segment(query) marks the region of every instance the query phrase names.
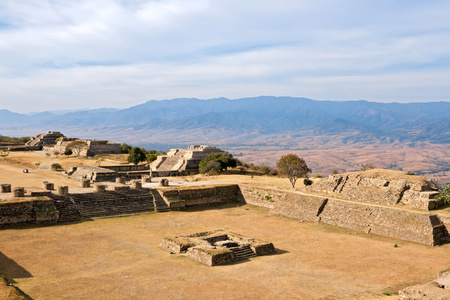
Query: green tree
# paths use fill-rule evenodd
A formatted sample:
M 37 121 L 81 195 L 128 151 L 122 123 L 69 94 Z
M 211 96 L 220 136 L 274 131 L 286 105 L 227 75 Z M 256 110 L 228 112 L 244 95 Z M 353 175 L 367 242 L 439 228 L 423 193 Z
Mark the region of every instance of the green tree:
M 219 173 L 223 170 L 220 163 L 216 161 L 211 160 L 207 162 L 203 165 L 199 169 L 202 174 L 211 173 Z
M 128 153 L 132 150 L 132 146 L 129 145 L 125 143 L 122 143 L 121 145 L 121 149 L 122 153 Z
M 448 184 L 440 188 L 439 194 L 437 198 L 438 200 L 443 202 L 445 205 L 450 204 L 450 184 Z
M 208 172 L 206 165 L 207 165 L 209 161 L 214 161 L 218 163 L 219 163 L 220 167 L 217 171 L 218 172 L 223 172 L 223 170 L 225 170 L 229 167 L 236 167 L 237 163 L 237 161 L 232 155 L 227 152 L 222 152 L 224 153 L 217 153 L 211 154 L 206 157 L 201 161 L 199 165 L 199 169 L 200 173 L 204 173 Z M 209 165 L 212 166 L 212 164 Z
M 64 154 L 64 155 L 69 156 L 73 154 L 72 150 L 71 149 L 67 149 L 66 147 Z
M 133 147 L 129 152 L 128 158 L 128 162 L 136 164 L 138 164 L 138 163 L 146 160 L 146 155 L 142 150 L 141 148 L 137 147 Z
M 147 162 L 150 163 L 156 160 L 159 154 L 158 152 L 154 153 L 151 153 L 149 152 L 146 157 Z
M 288 178 L 292 186 L 295 187 L 295 184 L 298 178 L 305 177 L 311 172 L 306 163 L 303 159 L 294 154 L 286 154 L 288 155 L 283 155 L 277 163 L 278 174 Z
M 79 140 L 75 140 L 67 145 L 65 149 L 65 153 L 67 150 L 71 150 L 79 159 L 79 157 L 83 149 L 87 148 L 87 146 L 88 146 L 86 142 Z
M 269 167 L 265 165 L 261 166 L 259 169 L 261 173 L 262 171 L 262 174 L 267 175 L 268 175 L 271 171 L 270 167 Z

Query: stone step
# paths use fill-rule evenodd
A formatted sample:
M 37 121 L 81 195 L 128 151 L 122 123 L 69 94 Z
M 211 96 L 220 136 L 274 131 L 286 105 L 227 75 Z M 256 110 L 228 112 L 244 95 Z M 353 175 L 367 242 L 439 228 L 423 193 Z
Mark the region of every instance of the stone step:
M 232 253 L 233 251 L 234 260 L 242 260 L 247 259 L 251 257 L 255 257 L 256 256 L 249 246 L 243 246 L 245 247 L 235 248 L 231 248 Z
M 156 212 L 165 212 L 170 211 L 170 208 L 164 200 L 160 194 L 156 189 L 153 189 L 149 192 L 152 194 L 153 198 L 154 208 Z

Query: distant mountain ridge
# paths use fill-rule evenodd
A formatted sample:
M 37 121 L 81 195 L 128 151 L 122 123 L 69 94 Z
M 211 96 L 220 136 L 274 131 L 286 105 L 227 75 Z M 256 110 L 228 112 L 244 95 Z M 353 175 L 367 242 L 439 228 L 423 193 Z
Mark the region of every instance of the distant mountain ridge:
M 244 98 L 233 100 L 222 98 L 203 100 L 188 98 L 158 101 L 154 100 L 125 109 L 106 109 L 86 110 L 63 113 L 44 112 L 31 115 L 14 113 L 7 110 L 0 110 L 0 130 L 9 134 L 28 132 L 33 129 L 34 134 L 48 130 L 59 130 L 66 134 L 70 133 L 81 137 L 111 138 L 121 141 L 141 141 L 141 143 L 207 143 L 212 141 L 224 145 L 238 143 L 241 137 L 243 143 L 264 139 L 264 136 L 271 136 L 276 140 L 275 136 L 290 133 L 290 136 L 324 136 L 330 139 L 342 138 L 342 143 L 391 143 L 395 141 L 406 142 L 427 142 L 443 144 L 450 144 L 450 102 L 412 103 L 382 103 L 363 101 L 320 101 L 304 98 L 260 96 L 262 97 Z M 289 144 L 288 140 L 280 144 Z

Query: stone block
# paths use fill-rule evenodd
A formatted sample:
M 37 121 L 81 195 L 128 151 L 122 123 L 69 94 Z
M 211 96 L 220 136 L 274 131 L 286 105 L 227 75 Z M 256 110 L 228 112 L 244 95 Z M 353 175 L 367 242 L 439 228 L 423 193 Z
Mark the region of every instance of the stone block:
M 142 176 L 142 183 L 147 183 L 151 182 L 151 178 L 152 180 L 151 176 L 147 175 L 146 176 Z
M 94 191 L 99 192 L 104 192 L 106 191 L 106 187 L 108 187 L 104 184 L 95 184 L 94 187 Z
M 49 183 L 51 182 L 44 181 L 43 184 L 43 189 L 46 190 L 54 190 L 54 183 Z
M 58 194 L 62 196 L 67 196 L 69 193 L 69 187 L 67 186 L 58 186 L 57 191 Z
M 126 182 L 126 178 L 124 177 L 117 177 L 116 179 L 116 183 L 125 184 Z
M 160 186 L 169 186 L 169 180 L 164 178 L 160 180 Z
M 1 184 L 1 193 L 10 193 L 11 191 L 11 184 Z
M 16 187 L 15 189 L 14 187 L 13 194 L 14 192 L 14 197 L 24 197 L 25 195 L 25 191 L 24 187 Z
M 140 181 L 136 180 L 132 181 L 132 183 L 131 188 L 136 189 L 141 189 L 142 187 L 142 183 Z
M 81 180 L 81 186 L 82 188 L 86 188 L 90 187 L 90 180 L 88 179 L 84 179 L 86 180 Z

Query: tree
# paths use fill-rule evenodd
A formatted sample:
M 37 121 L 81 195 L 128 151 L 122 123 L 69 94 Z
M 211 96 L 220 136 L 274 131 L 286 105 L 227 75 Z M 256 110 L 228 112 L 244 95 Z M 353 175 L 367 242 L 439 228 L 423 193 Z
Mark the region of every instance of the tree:
M 308 168 L 306 162 L 301 158 L 294 154 L 288 154 L 286 155 L 282 155 L 280 159 L 277 163 L 278 174 L 288 178 L 292 186 L 295 187 L 295 184 L 298 178 L 305 177 L 312 171 Z
M 443 202 L 444 205 L 450 204 L 450 184 L 448 184 L 440 188 L 439 194 L 437 198 L 438 200 Z
M 237 163 L 237 161 L 232 155 L 227 152 L 222 152 L 224 153 L 217 153 L 211 154 L 207 156 L 201 161 L 199 165 L 199 169 L 200 173 L 204 173 L 208 172 L 206 166 L 208 162 L 213 161 L 219 163 L 220 167 L 217 171 L 218 172 L 223 172 L 224 168 L 225 170 L 229 167 L 236 167 Z M 212 164 L 209 165 L 212 166 Z
M 141 148 L 137 147 L 133 147 L 129 152 L 128 158 L 128 162 L 133 163 L 137 165 L 139 162 L 147 160 L 146 159 L 146 155 L 142 150 Z
M 155 153 L 148 153 L 146 157 L 147 162 L 150 163 L 156 160 L 158 155 L 160 154 L 157 152 Z
M 125 143 L 122 143 L 121 146 L 121 152 L 124 153 L 128 153 L 132 150 L 132 146 L 129 145 Z
M 70 143 L 66 146 L 65 151 L 69 150 L 69 149 L 79 158 L 80 155 L 82 150 L 86 148 L 88 146 L 86 142 L 79 140 L 77 140 Z
M 205 164 L 200 167 L 200 169 L 199 169 L 202 174 L 211 173 L 218 173 L 222 172 L 222 168 L 219 162 L 211 160 Z
M 71 149 L 67 149 L 67 147 L 64 153 L 64 155 L 69 156 L 73 154 L 73 153 Z
M 363 164 L 361 167 L 361 171 L 366 171 L 371 169 L 375 169 L 376 167 L 376 166 L 370 163 L 365 163 L 367 164 Z

